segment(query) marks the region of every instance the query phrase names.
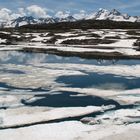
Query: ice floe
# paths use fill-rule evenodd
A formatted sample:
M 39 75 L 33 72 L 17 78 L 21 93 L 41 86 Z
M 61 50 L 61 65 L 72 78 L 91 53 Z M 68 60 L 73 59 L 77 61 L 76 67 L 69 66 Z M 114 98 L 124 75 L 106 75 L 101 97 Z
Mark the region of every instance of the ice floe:
M 34 110 L 29 108 L 23 107 L 25 108 L 19 108 L 21 107 L 14 109 L 0 110 L 0 114 L 2 114 L 2 116 L 0 116 L 2 120 L 2 123 L 0 124 L 0 128 L 12 127 L 28 125 L 45 122 L 53 120 L 62 119 L 72 117 L 76 117 L 81 116 L 95 112 L 99 112 L 104 111 L 111 107 L 102 107 L 92 106 L 89 106 L 85 107 L 76 107 L 58 108 L 50 109 L 44 108 L 43 110 L 39 108 L 34 108 Z M 20 113 L 22 110 L 22 114 Z

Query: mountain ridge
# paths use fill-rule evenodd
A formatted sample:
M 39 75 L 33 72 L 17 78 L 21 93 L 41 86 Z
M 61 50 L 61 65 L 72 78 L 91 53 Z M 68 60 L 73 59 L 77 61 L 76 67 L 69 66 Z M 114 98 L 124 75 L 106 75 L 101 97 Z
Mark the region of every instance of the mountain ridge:
M 72 15 L 68 15 L 67 17 L 54 17 L 40 18 L 36 18 L 32 16 L 27 16 L 19 17 L 15 19 L 5 23 L 1 23 L 1 28 L 2 26 L 5 27 L 18 27 L 30 24 L 47 24 L 51 23 L 68 22 L 74 22 L 80 20 L 91 20 L 89 19 L 98 20 L 109 20 L 116 21 L 133 22 L 140 22 L 140 16 L 131 16 L 127 14 L 123 14 L 117 10 L 115 9 L 113 9 L 110 11 L 106 9 L 101 8 L 96 12 L 94 12 L 87 15 L 83 18 L 84 17 L 77 19 Z

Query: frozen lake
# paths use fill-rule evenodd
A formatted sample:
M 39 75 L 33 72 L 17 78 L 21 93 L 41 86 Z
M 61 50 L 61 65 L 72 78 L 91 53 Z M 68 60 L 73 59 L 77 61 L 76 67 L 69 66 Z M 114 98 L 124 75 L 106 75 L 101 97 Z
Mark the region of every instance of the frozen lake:
M 139 66 L 140 64 L 139 60 L 135 60 L 131 59 L 127 60 L 117 60 L 85 59 L 78 57 L 66 57 L 54 55 L 43 53 L 32 53 L 13 51 L 4 51 L 0 53 L 0 109 L 3 113 L 3 109 L 9 110 L 13 108 L 20 111 L 20 107 L 26 107 L 32 110 L 37 107 L 44 108 L 56 108 L 58 109 L 65 108 L 65 109 L 73 107 L 75 108 L 82 107 L 94 106 L 98 107 L 107 106 L 115 106 L 113 107 L 109 108 L 102 114 L 106 114 L 110 110 L 115 111 L 121 109 L 132 109 L 136 107 L 139 102 L 140 94 L 139 92 L 140 84 Z M 89 116 L 92 117 L 101 113 L 100 110 L 96 112 L 91 112 L 85 113 L 81 115 L 79 113 L 78 117 L 72 116 L 68 120 L 68 116 L 64 117 L 64 121 L 73 119 L 79 120 L 83 117 Z M 58 117 L 56 120 L 62 119 Z M 126 99 L 131 97 L 131 100 Z M 16 126 L 16 124 L 10 127 Z
M 76 124 L 80 131 L 83 130 L 87 131 L 93 129 L 97 130 L 99 126 L 103 129 L 102 125 L 109 129 L 112 125 L 116 127 L 120 126 L 115 130 L 119 132 L 121 127 L 125 127 L 126 124 L 137 123 L 139 124 L 140 120 L 139 116 L 140 102 L 140 61 L 131 59 L 127 60 L 119 60 L 85 59 L 78 57 L 66 57 L 42 53 L 32 53 L 13 51 L 2 51 L 0 54 L 0 129 L 6 129 L 4 130 L 0 130 L 0 133 L 5 132 L 6 135 L 9 131 L 13 133 L 21 131 L 26 132 L 40 126 L 44 130 L 48 130 L 49 125 L 54 125 L 53 132 L 56 133 L 55 129 L 60 124 L 62 128 L 68 125 L 75 127 L 77 126 L 72 124 Z M 68 133 L 73 131 L 69 128 Z M 41 131 L 40 127 L 38 131 Z M 87 124 L 92 124 L 92 126 Z

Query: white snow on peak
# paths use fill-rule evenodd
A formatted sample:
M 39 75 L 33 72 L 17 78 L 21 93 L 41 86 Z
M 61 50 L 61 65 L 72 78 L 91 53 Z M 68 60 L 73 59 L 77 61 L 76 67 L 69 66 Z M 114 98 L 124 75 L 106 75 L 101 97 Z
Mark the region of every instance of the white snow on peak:
M 106 19 L 116 21 L 123 21 L 134 22 L 138 21 L 137 22 L 139 21 L 139 17 L 136 17 L 130 16 L 127 14 L 123 14 L 118 11 L 115 9 L 111 10 L 111 11 L 104 9 L 100 8 L 97 12 L 94 12 L 90 14 L 86 17 L 86 19 L 90 19 L 101 20 L 108 20 Z

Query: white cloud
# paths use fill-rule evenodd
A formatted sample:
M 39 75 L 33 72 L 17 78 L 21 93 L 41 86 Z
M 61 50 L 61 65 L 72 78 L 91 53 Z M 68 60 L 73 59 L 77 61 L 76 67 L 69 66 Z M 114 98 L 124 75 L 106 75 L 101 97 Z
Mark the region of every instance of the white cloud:
M 47 13 L 47 9 L 41 7 L 37 5 L 32 5 L 28 7 L 27 8 L 28 14 L 31 15 L 35 16 L 36 17 L 40 17 L 44 18 L 48 17 Z
M 65 18 L 69 16 L 70 16 L 70 12 L 69 11 L 63 12 L 65 11 L 58 11 L 55 15 L 55 17 L 60 18 Z
M 7 22 L 11 20 L 15 19 L 19 17 L 28 16 L 33 16 L 39 18 L 37 17 L 47 18 L 45 17 L 49 17 L 51 16 L 47 15 L 47 11 L 49 11 L 45 8 L 40 7 L 37 5 L 32 5 L 26 8 L 18 8 L 17 12 L 15 13 L 10 10 L 11 9 L 4 8 L 0 9 L 0 22 Z
M 78 13 L 73 15 L 74 18 L 79 20 L 82 19 L 86 18 L 87 16 L 87 15 L 86 11 L 82 10 Z
M 10 15 L 10 19 L 13 20 L 11 19 L 15 19 L 22 16 L 19 14 L 14 13 Z
M 4 22 L 11 19 L 11 15 L 12 11 L 6 8 L 2 8 L 1 10 L 0 8 L 0 21 L 4 21 Z
M 19 8 L 18 11 L 18 13 L 14 13 L 9 9 L 5 8 L 1 8 L 3 9 L 0 9 L 0 22 L 5 22 L 9 21 L 13 19 L 15 19 L 19 17 L 25 16 L 27 14 L 25 13 L 23 8 Z
M 24 8 L 18 8 L 18 11 L 21 16 L 26 16 L 26 13 Z

